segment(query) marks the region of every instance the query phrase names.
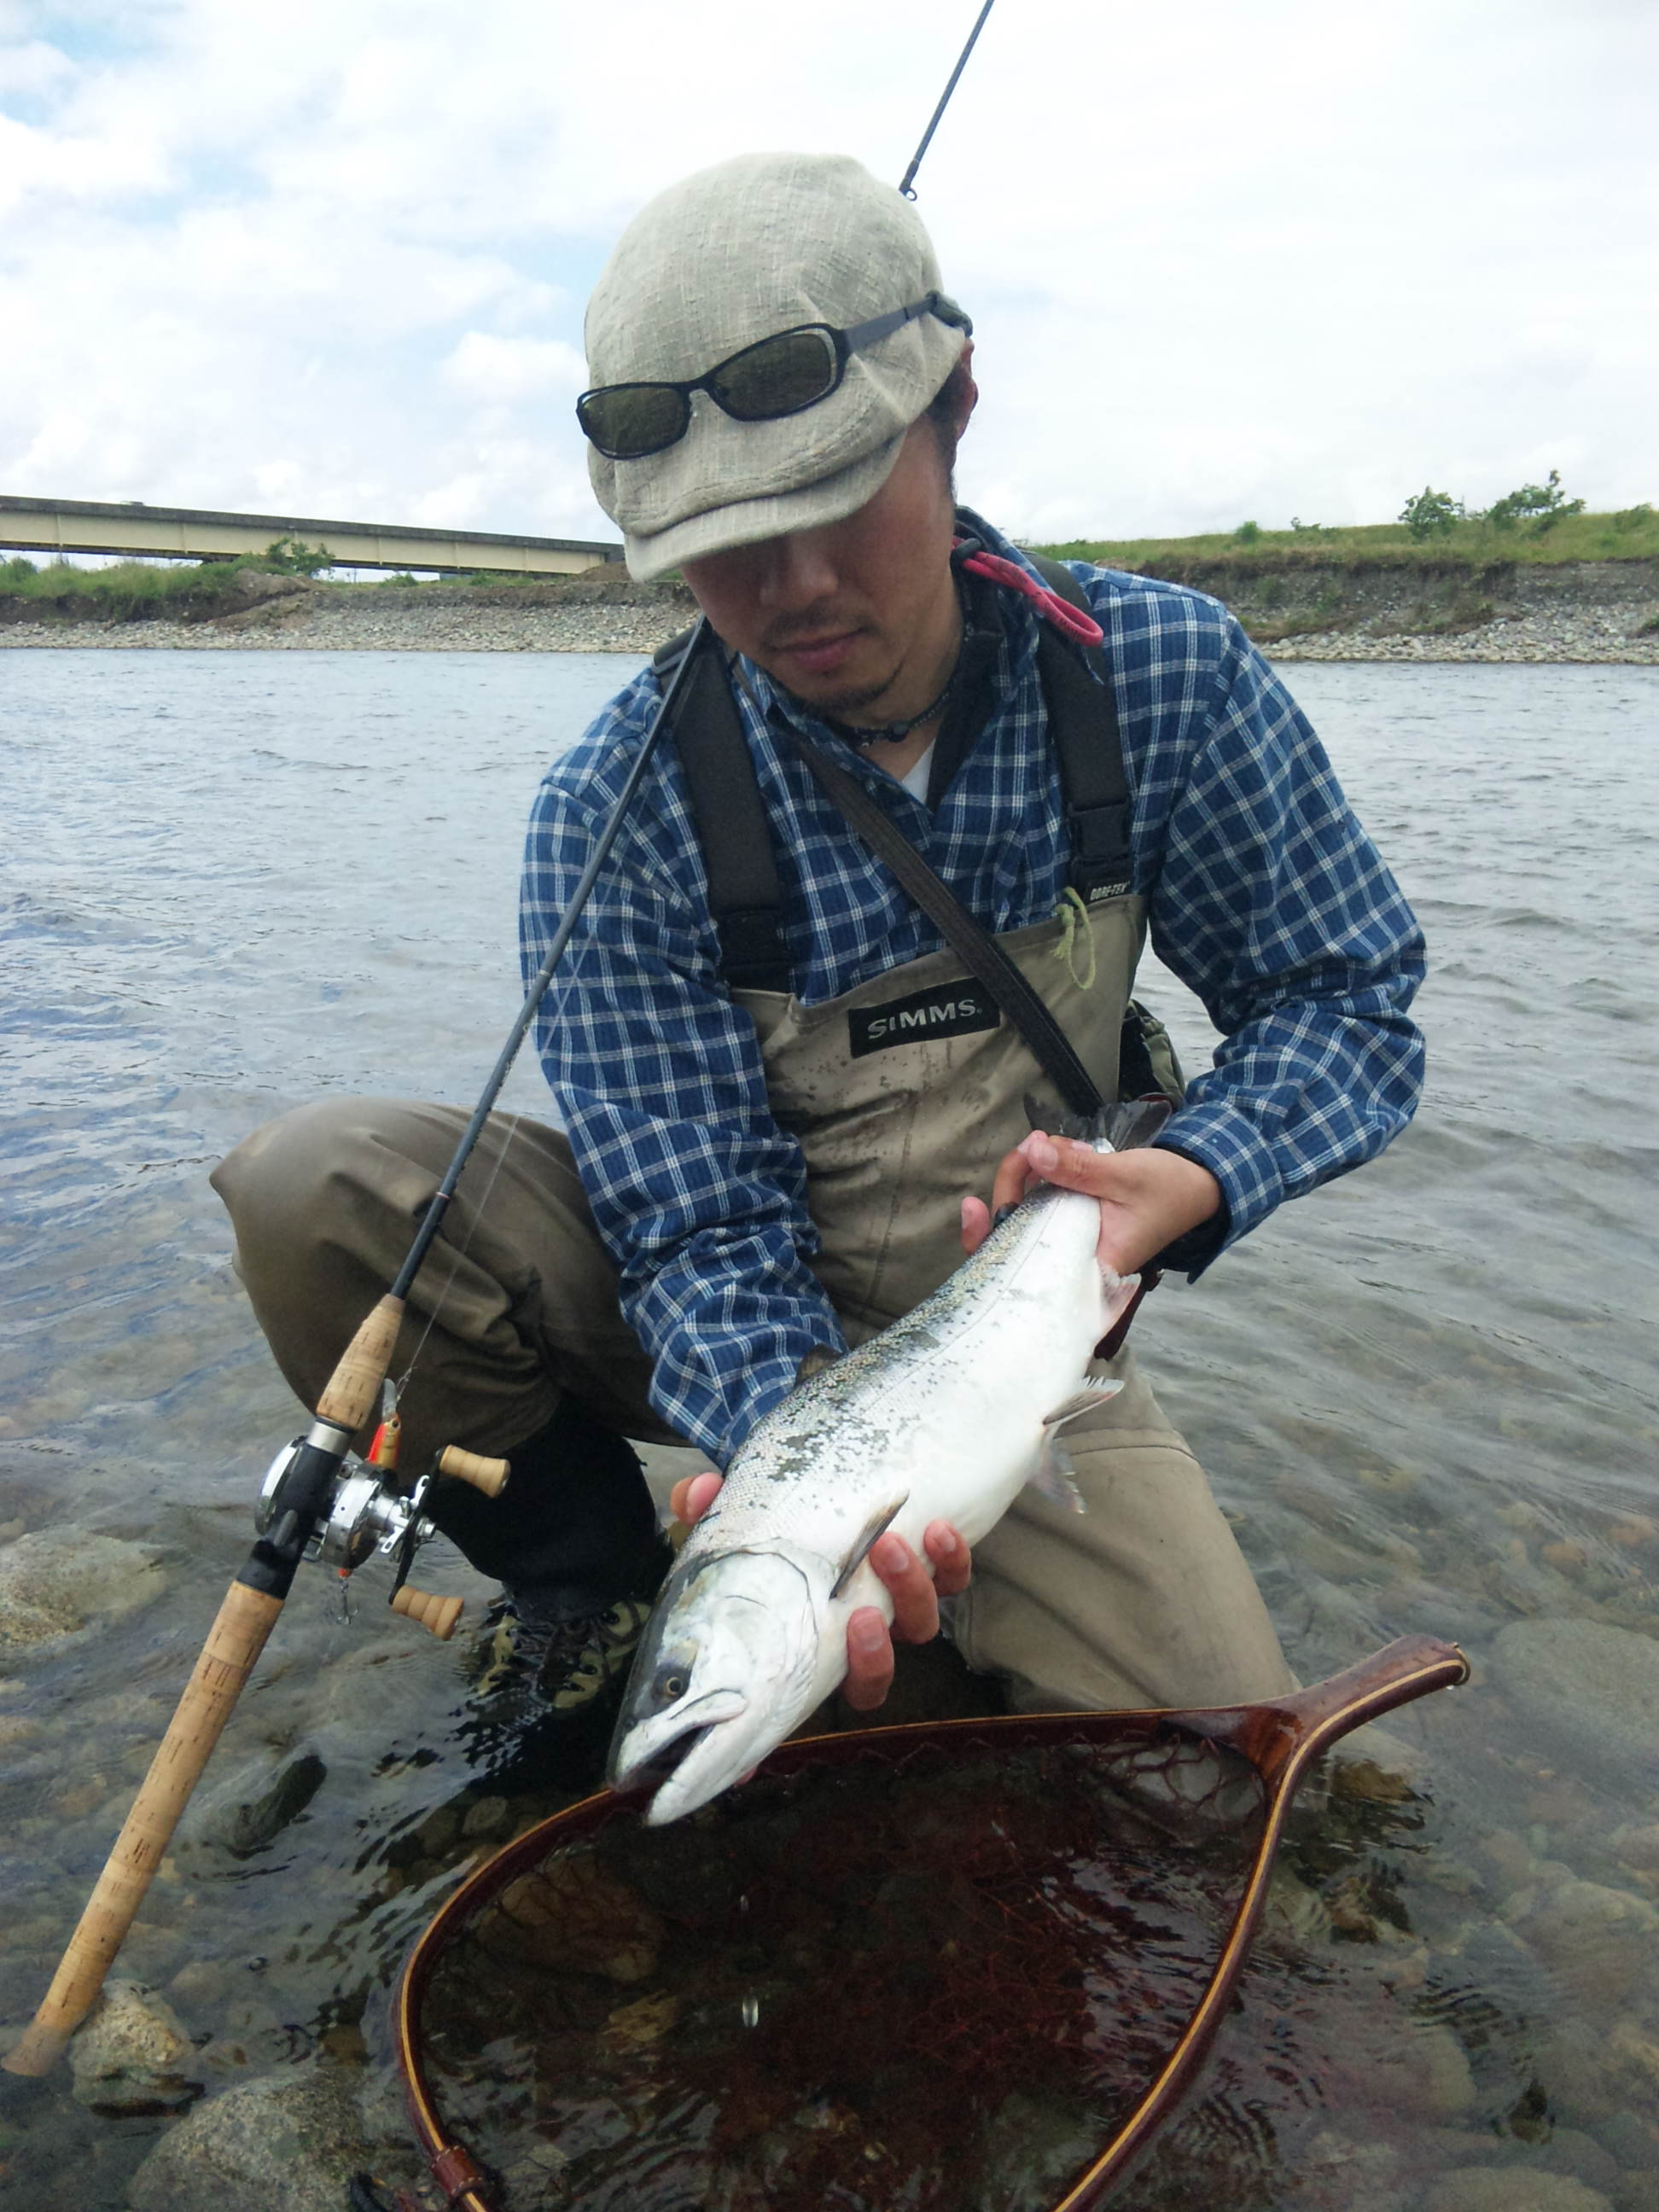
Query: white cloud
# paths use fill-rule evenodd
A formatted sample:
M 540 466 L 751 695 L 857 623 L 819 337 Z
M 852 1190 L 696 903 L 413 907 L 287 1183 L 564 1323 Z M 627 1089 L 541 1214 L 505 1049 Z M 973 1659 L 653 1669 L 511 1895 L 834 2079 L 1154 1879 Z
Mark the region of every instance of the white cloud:
M 779 143 L 848 149 L 897 180 L 969 20 L 969 9 L 854 0 L 821 18 L 761 0 L 501 0 L 461 13 L 444 0 L 288 0 L 278 11 L 177 0 L 76 9 L 77 37 L 58 43 L 52 9 L 0 0 L 0 488 L 611 537 L 592 500 L 569 402 L 581 385 L 581 295 L 627 215 L 674 176 L 729 153 Z M 975 314 L 983 405 L 963 456 L 963 491 L 1017 532 L 1060 535 L 1386 517 L 1426 480 L 1479 502 L 1555 465 L 1592 504 L 1624 504 L 1659 492 L 1659 430 L 1650 398 L 1659 319 L 1650 246 L 1659 185 L 1651 110 L 1659 15 L 1647 0 L 1412 0 L 1363 16 L 1300 0 L 1191 0 L 1182 10 L 1048 9 L 1002 0 L 918 180 L 949 285 Z
M 454 389 L 475 399 L 498 404 L 547 399 L 555 395 L 575 397 L 586 383 L 584 357 L 578 349 L 561 339 L 537 340 L 469 330 L 442 364 L 442 375 Z

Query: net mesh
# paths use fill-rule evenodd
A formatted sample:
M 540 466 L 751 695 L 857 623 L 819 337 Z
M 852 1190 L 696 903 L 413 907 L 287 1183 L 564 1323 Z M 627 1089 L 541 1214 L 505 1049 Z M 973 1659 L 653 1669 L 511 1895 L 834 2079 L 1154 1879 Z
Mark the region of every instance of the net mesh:
M 446 2126 L 494 2170 L 505 2212 L 545 2205 L 629 2212 L 1043 2212 L 1121 2126 L 1167 2057 L 1208 1985 L 1251 1867 L 1265 1808 L 1259 1778 L 1237 1757 L 1170 1727 L 1115 1745 L 1061 1743 L 1012 1750 L 957 1738 L 884 1756 L 879 1739 L 857 1759 L 761 1778 L 679 1825 L 649 1830 L 624 1808 L 521 1874 L 470 1922 L 434 1964 L 418 2019 L 424 2074 Z

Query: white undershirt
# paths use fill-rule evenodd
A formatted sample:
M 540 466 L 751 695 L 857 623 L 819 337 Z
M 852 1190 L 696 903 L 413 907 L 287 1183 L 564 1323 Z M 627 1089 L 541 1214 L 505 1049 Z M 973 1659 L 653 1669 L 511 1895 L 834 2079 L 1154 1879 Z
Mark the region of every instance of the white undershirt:
M 899 781 L 906 790 L 921 801 L 926 802 L 931 760 L 935 748 L 936 739 Z

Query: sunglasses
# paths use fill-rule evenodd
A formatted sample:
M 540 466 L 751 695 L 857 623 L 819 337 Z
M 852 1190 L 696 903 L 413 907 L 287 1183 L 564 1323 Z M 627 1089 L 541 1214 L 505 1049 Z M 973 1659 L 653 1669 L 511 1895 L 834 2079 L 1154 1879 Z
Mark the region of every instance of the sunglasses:
M 927 313 L 971 336 L 973 324 L 965 313 L 944 295 L 931 291 L 923 300 L 845 330 L 816 323 L 793 327 L 744 347 L 695 380 L 624 383 L 588 390 L 579 398 L 575 408 L 582 432 L 603 455 L 616 461 L 639 459 L 665 449 L 683 438 L 690 424 L 692 394 L 703 391 L 726 416 L 739 422 L 774 421 L 804 410 L 829 398 L 842 384 L 849 356 Z

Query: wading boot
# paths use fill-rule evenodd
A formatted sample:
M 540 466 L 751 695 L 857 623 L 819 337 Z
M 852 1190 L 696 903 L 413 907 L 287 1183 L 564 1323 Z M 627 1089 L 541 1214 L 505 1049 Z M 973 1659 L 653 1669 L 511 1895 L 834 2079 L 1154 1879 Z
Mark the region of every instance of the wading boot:
M 474 1762 L 499 1782 L 512 1777 L 574 1788 L 597 1785 L 633 1656 L 674 1553 L 665 1534 L 658 1538 L 620 1595 L 599 1609 L 571 1613 L 564 1591 L 509 1587 L 487 1615 L 477 1640 L 471 1711 L 464 1728 Z
M 507 1453 L 510 1476 L 499 1498 L 489 1499 L 459 1482 L 434 1485 L 430 1515 L 479 1570 L 499 1579 L 504 1589 L 474 1643 L 471 1696 L 459 1731 L 473 1765 L 499 1778 L 516 1770 L 541 1769 L 550 1782 L 574 1788 L 597 1779 L 633 1652 L 672 1556 L 632 1446 L 573 1399 L 566 1399 L 545 1429 Z

